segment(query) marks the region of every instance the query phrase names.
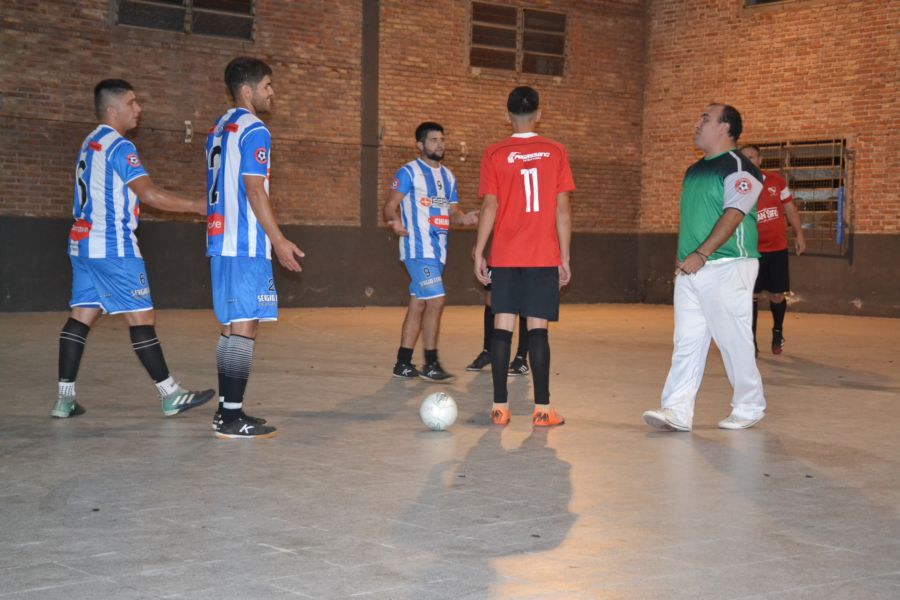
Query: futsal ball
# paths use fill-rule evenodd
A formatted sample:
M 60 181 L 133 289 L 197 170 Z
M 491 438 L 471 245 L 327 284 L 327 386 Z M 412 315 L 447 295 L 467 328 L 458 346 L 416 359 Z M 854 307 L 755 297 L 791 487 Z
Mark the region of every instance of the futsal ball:
M 442 392 L 435 392 L 425 398 L 420 408 L 420 416 L 423 423 L 430 429 L 436 431 L 441 431 L 449 427 L 455 422 L 458 413 L 457 406 L 453 398 L 449 394 Z

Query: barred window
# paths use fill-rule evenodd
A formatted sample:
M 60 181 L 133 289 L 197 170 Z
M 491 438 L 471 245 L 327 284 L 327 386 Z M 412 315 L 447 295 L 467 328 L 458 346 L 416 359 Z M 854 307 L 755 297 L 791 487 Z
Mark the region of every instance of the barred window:
M 808 253 L 827 256 L 846 256 L 849 249 L 849 236 L 852 180 L 852 151 L 848 149 L 844 139 L 758 143 L 762 160 L 762 170 L 778 171 L 785 179 L 793 194 L 795 205 L 800 214 Z
M 480 2 L 472 2 L 470 65 L 474 67 L 482 67 L 543 75 L 562 76 L 565 68 L 567 19 L 565 14 L 541 10 L 519 8 L 514 6 L 498 5 Z
M 253 38 L 254 10 L 254 0 L 118 0 L 117 23 L 123 25 L 210 36 L 235 38 L 249 40 Z

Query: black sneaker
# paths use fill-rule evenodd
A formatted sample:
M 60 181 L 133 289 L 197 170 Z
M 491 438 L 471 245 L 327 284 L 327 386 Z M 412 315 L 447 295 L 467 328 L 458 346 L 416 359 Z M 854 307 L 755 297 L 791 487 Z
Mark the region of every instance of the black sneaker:
M 420 378 L 433 382 L 444 383 L 449 383 L 455 380 L 455 376 L 448 373 L 442 368 L 439 362 L 435 362 L 430 364 L 425 365 L 419 375 Z
M 263 418 L 259 418 L 248 415 L 246 413 L 242 413 L 241 417 L 253 424 L 258 426 L 267 424 L 267 420 Z M 220 412 L 217 411 L 214 415 L 212 422 L 212 427 L 214 431 L 218 431 L 223 424 L 222 416 Z
M 782 353 L 785 342 L 784 338 L 781 331 L 773 329 L 772 348 L 773 354 L 779 355 Z
M 258 424 L 256 420 L 251 421 L 245 415 L 229 423 L 221 423 L 215 433 L 216 437 L 222 439 L 260 439 L 271 438 L 276 435 L 276 428 L 271 426 Z
M 393 377 L 400 378 L 413 379 L 419 377 L 420 373 L 412 363 L 403 363 L 398 361 L 393 368 Z
M 480 371 L 486 366 L 491 365 L 491 359 L 490 354 L 487 350 L 483 350 L 466 368 L 467 371 Z
M 525 359 L 518 356 L 516 356 L 509 366 L 508 371 L 509 375 L 519 376 L 523 376 L 528 374 L 530 370 Z

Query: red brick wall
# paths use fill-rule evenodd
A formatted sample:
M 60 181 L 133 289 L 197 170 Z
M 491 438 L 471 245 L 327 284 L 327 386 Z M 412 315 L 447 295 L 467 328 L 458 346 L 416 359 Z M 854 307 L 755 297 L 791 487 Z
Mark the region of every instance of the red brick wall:
M 697 158 L 692 148 L 693 126 L 704 105 L 714 100 L 733 104 L 743 113 L 745 130 L 741 141 L 767 141 L 845 137 L 856 154 L 855 185 L 853 192 L 855 231 L 863 233 L 900 233 L 900 175 L 896 135 L 900 128 L 900 3 L 889 0 L 799 0 L 745 9 L 741 0 L 691 0 L 680 2 L 653 0 L 648 3 L 649 15 L 643 121 L 643 158 L 641 231 L 664 232 L 677 230 L 679 184 L 685 168 Z
M 573 197 L 574 228 L 581 231 L 636 231 L 640 188 L 640 137 L 641 133 L 643 8 L 641 0 L 598 0 L 591 2 L 572 0 L 514 2 L 494 0 L 495 4 L 510 4 L 565 12 L 568 16 L 568 57 L 566 74 L 561 79 L 485 69 L 478 73 L 469 67 L 470 1 L 412 2 L 401 0 L 382 0 L 380 39 L 380 119 L 385 132 L 379 156 L 380 181 L 385 191 L 379 193 L 381 206 L 396 169 L 416 156 L 414 130 L 421 121 L 432 120 L 444 124 L 447 141 L 445 164 L 458 176 L 462 208 L 477 207 L 478 162 L 485 147 L 511 133 L 505 121 L 507 94 L 516 85 L 531 85 L 540 91 L 544 116 L 539 131 L 564 143 L 569 151 L 577 190 Z M 468 146 L 468 160 L 460 162 L 460 142 Z
M 80 143 L 95 124 L 91 95 L 95 82 L 108 77 L 127 78 L 135 87 L 144 111 L 135 142 L 154 182 L 176 191 L 199 196 L 205 193 L 204 145 L 206 132 L 215 117 L 230 107 L 222 79 L 225 64 L 236 55 L 253 55 L 268 61 L 274 69 L 275 111 L 268 120 L 273 137 L 272 198 L 281 222 L 354 225 L 359 223 L 359 103 L 361 3 L 354 1 L 313 1 L 269 0 L 259 2 L 254 43 L 117 26 L 108 0 L 93 0 L 40 2 L 5 0 L 0 9 L 0 55 L 0 149 L 0 215 L 60 217 L 70 215 L 74 161 Z M 192 145 L 184 142 L 184 120 L 192 120 L 195 133 Z

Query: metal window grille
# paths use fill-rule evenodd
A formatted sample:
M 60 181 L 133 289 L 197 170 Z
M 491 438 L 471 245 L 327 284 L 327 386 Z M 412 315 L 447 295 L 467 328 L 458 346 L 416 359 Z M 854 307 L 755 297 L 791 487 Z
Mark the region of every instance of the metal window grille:
M 253 38 L 254 13 L 254 0 L 118 0 L 117 22 L 121 25 L 180 32 L 188 34 L 244 39 L 249 40 Z
M 482 67 L 553 76 L 563 76 L 565 67 L 567 18 L 565 14 L 541 10 L 524 9 L 513 6 L 499 5 L 480 2 L 472 2 L 470 65 L 474 67 Z
M 846 139 L 834 139 L 759 143 L 763 169 L 779 172 L 787 181 L 803 224 L 804 235 L 807 243 L 807 254 L 843 257 L 849 254 L 849 236 L 851 223 L 853 154 L 846 144 Z

